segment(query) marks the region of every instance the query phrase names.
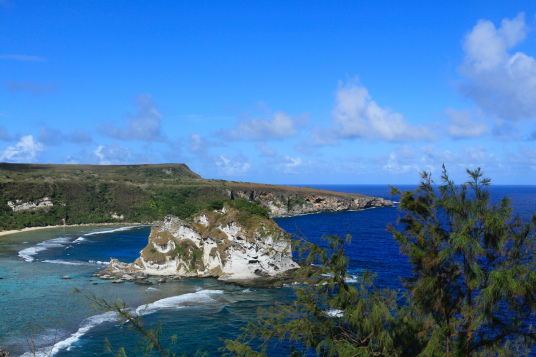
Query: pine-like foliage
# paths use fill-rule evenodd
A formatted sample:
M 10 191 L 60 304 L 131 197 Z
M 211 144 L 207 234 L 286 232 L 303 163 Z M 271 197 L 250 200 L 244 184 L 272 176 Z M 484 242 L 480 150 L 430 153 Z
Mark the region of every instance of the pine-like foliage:
M 370 273 L 365 273 L 358 283 L 347 283 L 348 259 L 345 255 L 345 240 L 335 236 L 328 237 L 330 248 L 326 250 L 314 244 L 302 244 L 302 250 L 308 252 L 302 270 L 309 283 L 295 288 L 295 298 L 292 303 L 277 303 L 272 309 L 260 311 L 258 320 L 248 326 L 240 339 L 225 341 L 227 356 L 265 356 L 274 345 L 288 349 L 289 355 L 354 356 L 515 356 L 527 354 L 536 340 L 531 324 L 536 315 L 536 282 L 535 239 L 536 216 L 528 224 L 513 215 L 510 201 L 506 198 L 493 206 L 490 201 L 489 179 L 484 178 L 480 170 L 467 171 L 471 180 L 459 186 L 451 182 L 444 167 L 440 185 L 436 186 L 427 172 L 421 173 L 422 181 L 415 192 L 402 192 L 392 187 L 392 195 L 401 194 L 399 209 L 403 214 L 397 225 L 388 227 L 400 245 L 401 252 L 407 256 L 412 267 L 412 276 L 404 280 L 405 292 L 374 288 Z M 313 263 L 321 266 L 314 272 Z
M 245 333 L 236 340 L 225 340 L 227 355 L 252 356 L 266 356 L 268 349 L 279 343 L 279 347 L 287 349 L 292 356 L 413 356 L 423 347 L 417 332 L 424 330 L 423 324 L 413 317 L 411 306 L 401 303 L 405 298 L 398 291 L 372 288 L 373 276 L 368 273 L 364 274 L 358 283 L 346 283 L 349 278 L 347 272 L 349 260 L 345 255 L 345 240 L 337 236 L 324 237 L 329 241 L 329 249 L 324 249 L 314 244 L 305 243 L 300 249 L 308 253 L 302 269 L 304 284 L 295 288 L 295 299 L 291 304 L 277 303 L 270 310 L 260 310 L 258 320 L 247 327 Z M 256 350 L 253 346 L 260 346 Z
M 409 258 L 413 272 L 412 278 L 405 279 L 405 285 L 411 295 L 411 303 L 420 315 L 428 317 L 427 329 L 423 331 L 428 342 L 420 355 L 427 356 L 516 356 L 527 353 L 529 347 L 536 339 L 530 321 L 535 317 L 536 307 L 535 216 L 530 223 L 525 223 L 518 217 L 513 217 L 509 199 L 505 198 L 495 205 L 490 202 L 489 179 L 484 178 L 480 169 L 473 171 L 467 170 L 471 180 L 459 186 L 453 184 L 444 167 L 440 185 L 436 187 L 429 174 L 425 172 L 421 175 L 422 182 L 415 192 L 403 192 L 399 208 L 405 215 L 398 221 L 405 228 L 400 232 L 393 226 L 388 227 L 401 246 L 401 251 Z M 401 194 L 393 187 L 392 194 Z

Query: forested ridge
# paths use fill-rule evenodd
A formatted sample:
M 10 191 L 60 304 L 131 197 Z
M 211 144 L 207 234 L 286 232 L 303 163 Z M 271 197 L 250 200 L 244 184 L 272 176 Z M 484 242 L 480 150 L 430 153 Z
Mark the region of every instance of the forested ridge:
M 294 200 L 300 200 L 301 194 L 314 193 L 349 196 L 339 193 L 303 188 L 230 181 L 205 179 L 193 172 L 184 164 L 128 165 L 67 165 L 45 164 L 18 164 L 0 163 L 0 226 L 2 230 L 20 229 L 25 227 L 92 223 L 151 222 L 160 220 L 168 214 L 172 214 L 184 219 L 205 208 L 214 201 L 232 198 L 231 191 L 249 192 L 258 191 L 270 192 L 283 199 L 293 194 Z M 49 205 L 42 207 L 19 209 L 22 204 L 36 205 L 44 201 Z M 289 200 L 289 204 L 295 201 Z

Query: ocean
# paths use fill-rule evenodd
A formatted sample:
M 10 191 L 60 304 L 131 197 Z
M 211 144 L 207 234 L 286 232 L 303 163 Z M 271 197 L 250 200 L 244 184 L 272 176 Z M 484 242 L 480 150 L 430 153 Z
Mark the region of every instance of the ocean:
M 116 284 L 90 277 L 93 273 L 105 267 L 111 257 L 131 263 L 147 243 L 150 226 L 127 227 L 93 226 L 48 229 L 14 234 L 0 237 L 0 345 L 14 356 L 32 356 L 32 346 L 36 347 L 38 356 L 99 356 L 104 354 L 105 339 L 109 340 L 113 350 L 122 346 L 133 346 L 137 334 L 118 324 L 113 314 L 93 310 L 88 301 L 72 294 L 73 288 L 78 288 L 86 294 L 113 301 L 121 299 L 131 308 L 144 310 L 145 321 L 150 324 L 161 321 L 164 341 L 177 334 L 174 350 L 192 356 L 198 351 L 211 355 L 221 355 L 222 339 L 237 337 L 249 321 L 255 320 L 258 307 L 266 308 L 278 301 L 287 301 L 292 293 L 292 286 L 277 289 L 245 288 L 219 282 L 214 279 L 189 279 L 164 283 L 156 282 L 149 286 L 130 283 Z M 353 237 L 346 253 L 351 257 L 350 273 L 356 278 L 364 269 L 377 273 L 376 285 L 401 288 L 400 277 L 408 276 L 410 272 L 406 257 L 400 254 L 398 245 L 386 230 L 387 223 L 395 223 L 399 213 L 395 207 L 333 213 L 323 213 L 274 219 L 287 232 L 301 235 L 322 245 L 322 236 L 336 234 L 343 236 L 349 233 Z M 536 186 L 491 186 L 491 194 L 495 202 L 505 196 L 510 197 L 515 211 L 528 220 L 536 210 Z M 308 185 L 314 188 L 369 195 L 389 199 L 389 188 L 384 185 Z M 282 347 L 272 351 L 271 356 L 286 355 L 287 351 Z M 402 190 L 415 188 L 412 186 L 398 186 Z

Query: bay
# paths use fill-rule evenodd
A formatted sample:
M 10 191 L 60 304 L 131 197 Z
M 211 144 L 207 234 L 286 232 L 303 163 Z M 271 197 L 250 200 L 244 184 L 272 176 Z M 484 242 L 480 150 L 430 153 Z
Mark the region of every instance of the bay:
M 132 345 L 136 335 L 119 326 L 113 317 L 93 311 L 87 302 L 71 296 L 73 287 L 111 301 L 121 298 L 132 308 L 148 307 L 146 318 L 149 324 L 159 321 L 163 322 L 164 338 L 177 334 L 176 350 L 191 355 L 200 349 L 210 355 L 222 354 L 217 349 L 223 345 L 219 338 L 234 338 L 247 323 L 255 319 L 257 308 L 270 306 L 275 302 L 288 300 L 293 290 L 289 287 L 278 289 L 247 289 L 219 282 L 213 279 L 190 279 L 162 284 L 156 283 L 149 287 L 130 283 L 116 284 L 89 277 L 96 271 L 102 269 L 112 256 L 126 262 L 132 262 L 147 242 L 150 227 L 111 227 L 107 226 L 48 229 L 0 237 L 0 345 L 16 356 L 29 352 L 29 339 L 34 332 L 36 347 L 45 348 L 55 343 L 54 356 L 97 356 L 103 354 L 104 338 L 108 338 L 113 346 Z M 409 275 L 407 260 L 399 253 L 398 246 L 386 229 L 387 224 L 395 222 L 399 214 L 396 208 L 378 208 L 360 211 L 315 214 L 274 219 L 284 230 L 322 244 L 322 235 L 336 234 L 343 236 L 350 233 L 352 240 L 347 252 L 351 258 L 350 273 L 356 276 L 365 269 L 378 273 L 377 285 L 400 288 L 400 277 Z M 536 211 L 536 186 L 491 186 L 492 199 L 496 202 L 505 195 L 511 197 L 513 208 L 526 220 Z M 309 185 L 315 188 L 362 194 L 389 199 L 389 187 L 382 185 Z M 286 355 L 284 348 L 273 350 L 272 355 Z M 412 186 L 401 186 L 400 189 L 412 189 Z M 61 279 L 68 274 L 72 279 Z

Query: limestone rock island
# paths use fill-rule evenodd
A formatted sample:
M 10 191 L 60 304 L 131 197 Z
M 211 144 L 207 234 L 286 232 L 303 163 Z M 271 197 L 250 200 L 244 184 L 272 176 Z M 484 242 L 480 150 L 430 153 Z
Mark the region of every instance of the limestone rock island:
M 113 258 L 105 272 L 117 275 L 122 274 L 176 277 L 216 277 L 222 280 L 242 282 L 278 276 L 285 272 L 299 267 L 292 259 L 291 237 L 272 220 L 256 205 L 248 204 L 244 207 L 235 207 L 248 202 L 231 201 L 226 203 L 218 210 L 204 210 L 187 221 L 171 215 L 166 216 L 164 220 L 154 225 L 150 233 L 148 245 L 140 252 L 140 256 L 134 263 L 124 264 Z

